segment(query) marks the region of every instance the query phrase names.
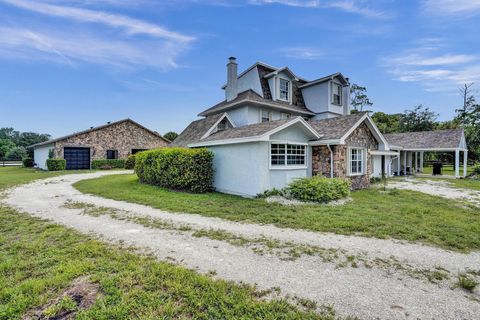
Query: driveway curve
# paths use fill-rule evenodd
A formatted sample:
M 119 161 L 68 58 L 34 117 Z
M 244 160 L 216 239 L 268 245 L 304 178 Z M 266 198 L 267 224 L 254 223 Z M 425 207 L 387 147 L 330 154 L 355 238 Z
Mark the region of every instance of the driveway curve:
M 71 186 L 75 182 L 105 175 L 126 173 L 119 171 L 69 175 L 42 180 L 10 189 L 2 201 L 11 206 L 35 216 L 48 219 L 87 234 L 94 234 L 106 241 L 130 245 L 148 250 L 162 260 L 166 259 L 201 272 L 214 274 L 218 278 L 257 285 L 259 289 L 280 288 L 280 294 L 313 300 L 319 305 L 332 305 L 340 316 L 356 316 L 363 319 L 476 319 L 480 313 L 480 297 L 478 292 L 470 293 L 453 286 L 457 273 L 472 270 L 480 271 L 480 252 L 465 254 L 447 251 L 437 248 L 400 241 L 357 237 L 280 228 L 270 225 L 246 224 L 192 214 L 171 213 L 145 206 L 83 194 Z M 334 256 L 357 257 L 366 264 L 344 265 L 321 256 L 304 254 L 292 259 L 285 259 L 271 252 L 259 253 L 247 246 L 235 245 L 227 241 L 192 235 L 195 230 L 218 230 L 250 239 L 265 238 L 291 245 L 310 246 L 335 252 Z M 81 208 L 73 208 L 67 203 L 78 203 L 118 210 L 130 219 L 119 219 L 112 215 L 89 215 Z M 147 226 L 136 221 L 134 217 L 141 217 L 163 222 L 170 227 Z M 431 282 L 427 279 L 429 274 L 439 270 L 445 271 L 449 278 Z

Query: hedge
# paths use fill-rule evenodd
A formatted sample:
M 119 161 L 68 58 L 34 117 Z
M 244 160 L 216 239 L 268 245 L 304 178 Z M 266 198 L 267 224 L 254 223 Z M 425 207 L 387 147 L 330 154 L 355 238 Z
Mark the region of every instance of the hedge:
M 46 162 L 47 167 L 49 171 L 61 171 L 66 169 L 66 160 L 64 159 L 54 158 L 52 159 L 47 159 Z
M 135 155 L 133 154 L 131 155 L 129 155 L 125 162 L 125 169 L 134 169 L 135 165 Z
M 141 182 L 172 189 L 189 191 L 196 193 L 201 193 L 213 190 L 213 153 L 204 148 L 197 149 L 177 148 L 164 148 L 141 152 L 136 154 L 135 165 L 135 171 Z
M 27 168 L 30 168 L 34 166 L 34 160 L 32 158 L 28 157 L 22 160 L 23 166 Z
M 286 189 L 290 196 L 301 201 L 324 202 L 341 199 L 346 197 L 350 194 L 351 184 L 350 180 L 339 178 L 328 178 L 320 176 L 316 176 L 309 178 L 303 178 L 297 179 L 291 182 Z
M 121 168 L 125 168 L 125 160 L 123 159 L 102 159 L 98 160 L 92 160 L 92 169 L 104 169 Z

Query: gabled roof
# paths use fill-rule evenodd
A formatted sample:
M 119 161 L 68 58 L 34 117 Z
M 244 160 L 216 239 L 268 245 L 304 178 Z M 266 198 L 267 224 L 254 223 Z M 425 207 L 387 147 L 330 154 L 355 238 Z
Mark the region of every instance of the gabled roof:
M 201 140 L 202 136 L 203 136 L 225 115 L 222 113 L 218 113 L 199 120 L 194 121 L 189 124 L 172 143 L 171 146 L 188 147 L 186 146 L 190 143 L 196 142 Z
M 194 147 L 225 144 L 246 142 L 255 141 L 268 141 L 270 135 L 296 124 L 300 124 L 306 132 L 308 132 L 313 139 L 319 139 L 321 136 L 301 117 L 297 117 L 293 118 L 253 124 L 216 132 L 205 138 L 195 142 L 188 143 L 188 147 Z
M 463 129 L 452 129 L 417 132 L 401 133 L 385 134 L 384 136 L 390 145 L 403 148 L 405 150 L 432 150 L 436 149 L 440 151 L 442 150 L 457 149 L 457 148 L 466 149 L 464 133 Z
M 287 67 L 283 67 L 283 68 L 278 69 L 271 72 L 265 75 L 264 77 L 267 78 L 267 79 L 279 74 L 279 73 L 283 72 L 287 73 L 293 78 L 297 81 L 301 80 L 302 81 L 307 81 L 303 79 L 298 77 Z
M 258 62 L 257 60 L 257 62 L 253 64 L 253 65 L 246 69 L 237 76 L 238 79 L 256 67 L 262 67 L 270 72 L 280 69 L 262 62 Z M 221 89 L 225 89 L 227 85 L 228 84 L 224 84 Z
M 347 79 L 339 72 L 333 74 L 314 80 L 313 80 L 299 86 L 300 89 L 306 88 L 311 86 L 317 84 L 335 79 L 336 78 L 340 79 L 343 85 L 347 85 L 349 83 Z
M 255 105 L 264 106 L 286 111 L 299 113 L 305 115 L 314 115 L 314 113 L 304 107 L 298 105 L 290 104 L 287 102 L 275 101 L 268 99 L 262 97 L 252 90 L 249 89 L 238 94 L 238 95 L 234 100 L 230 101 L 223 101 L 217 104 L 212 107 L 207 109 L 199 114 L 199 116 L 208 116 L 216 113 L 221 112 L 227 109 L 238 106 L 248 103 Z
M 350 115 L 320 120 L 310 121 L 311 126 L 319 133 L 323 135 L 322 139 L 312 144 L 324 144 L 328 143 L 335 144 L 345 144 L 346 139 L 351 135 L 354 130 L 363 123 L 367 125 L 373 135 L 380 144 L 382 149 L 389 150 L 388 143 L 373 121 L 369 116 L 367 112 L 361 112 Z
M 118 121 L 112 122 L 107 123 L 107 124 L 95 127 L 85 130 L 73 133 L 68 135 L 53 139 L 40 143 L 35 144 L 28 147 L 29 148 L 36 147 L 44 145 L 52 144 L 69 138 L 88 133 L 106 128 L 112 126 L 125 122 L 129 122 L 141 128 L 158 137 L 162 139 L 168 143 L 171 141 L 167 139 L 162 136 L 157 132 L 151 130 L 132 120 L 128 118 L 127 119 L 123 119 Z

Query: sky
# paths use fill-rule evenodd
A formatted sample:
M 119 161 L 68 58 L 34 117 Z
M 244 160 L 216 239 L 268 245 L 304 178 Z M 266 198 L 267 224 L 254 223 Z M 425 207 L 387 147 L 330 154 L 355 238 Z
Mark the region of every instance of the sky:
M 48 133 L 55 137 L 128 117 L 158 132 L 181 131 L 203 110 L 224 99 L 224 93 L 221 87 L 226 81 L 226 65 L 228 57 L 236 56 L 240 72 L 257 61 L 279 67 L 288 66 L 297 76 L 311 80 L 339 71 L 353 82 L 366 87 L 374 110 L 390 113 L 403 112 L 421 103 L 439 114 L 439 120 L 448 120 L 462 103 L 457 89 L 465 83 L 475 82 L 475 90 L 480 89 L 480 0 L 248 0 L 96 0 L 0 0 L 0 127 L 13 127 L 18 130 Z

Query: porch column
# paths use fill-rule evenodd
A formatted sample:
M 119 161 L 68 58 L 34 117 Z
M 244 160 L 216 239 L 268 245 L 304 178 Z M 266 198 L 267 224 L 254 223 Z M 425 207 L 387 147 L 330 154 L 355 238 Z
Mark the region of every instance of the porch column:
M 404 151 L 404 175 L 406 175 L 407 161 L 407 153 L 408 155 L 407 151 Z
M 397 160 L 397 176 L 400 176 L 401 164 L 401 152 L 399 149 L 398 153 L 399 151 L 398 155 Z
M 465 150 L 463 156 L 464 154 L 463 165 L 463 177 L 465 178 L 467 175 L 467 169 L 468 163 L 467 165 L 468 159 L 468 150 Z
M 455 177 L 458 178 L 460 177 L 459 170 L 460 157 L 460 153 L 459 149 L 456 149 L 455 152 Z
M 410 151 L 409 164 L 410 170 L 410 174 L 414 173 L 413 172 L 413 153 L 414 152 Z
M 424 158 L 424 151 L 421 151 L 420 154 L 420 172 L 423 173 L 424 163 L 423 164 Z

